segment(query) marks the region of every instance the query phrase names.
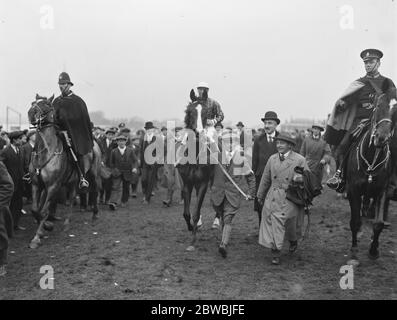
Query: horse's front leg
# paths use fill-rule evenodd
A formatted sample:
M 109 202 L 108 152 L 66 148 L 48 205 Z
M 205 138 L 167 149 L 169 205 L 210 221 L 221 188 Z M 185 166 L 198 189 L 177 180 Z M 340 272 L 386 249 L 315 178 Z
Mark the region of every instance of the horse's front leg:
M 30 248 L 35 249 L 39 246 L 41 241 L 40 240 L 41 236 L 43 236 L 44 232 L 43 227 L 44 229 L 44 224 L 48 218 L 49 212 L 48 208 L 50 204 L 50 200 L 52 199 L 55 194 L 57 190 L 56 186 L 51 186 L 53 187 L 48 187 L 46 192 L 41 192 L 40 198 L 40 202 L 43 202 L 40 205 L 38 213 L 39 219 L 39 225 L 37 229 L 34 237 L 31 241 L 29 246 Z
M 184 210 L 183 215 L 187 225 L 188 230 L 192 232 L 193 228 L 190 221 L 191 216 L 190 214 L 190 210 L 191 196 L 193 187 L 191 183 L 186 181 L 186 183 L 184 183 L 183 190 Z
M 73 207 L 74 201 L 76 197 L 77 192 L 75 187 L 73 187 L 69 192 L 69 207 L 67 211 L 65 220 L 64 225 L 64 232 L 68 231 L 70 228 L 70 224 L 71 218 L 73 211 Z
M 200 220 L 201 210 L 201 209 L 205 196 L 208 185 L 208 181 L 204 181 L 206 182 L 201 182 L 197 187 L 196 185 L 197 198 L 197 202 L 195 206 L 192 219 L 193 225 L 192 236 L 191 247 L 195 248 L 194 247 L 195 244 L 197 239 L 198 221 Z
M 379 237 L 384 227 L 383 215 L 383 211 L 381 215 L 381 204 L 383 197 L 387 197 L 385 192 L 383 192 L 383 194 L 378 196 L 375 200 L 374 198 L 375 206 L 375 219 L 373 225 L 373 233 L 372 240 L 368 254 L 370 259 L 377 259 L 379 256 L 379 249 L 378 251 L 379 243 Z
M 361 196 L 358 192 L 354 192 L 354 185 L 348 190 L 348 197 L 350 205 L 351 210 L 350 227 L 352 235 L 351 259 L 348 262 L 348 264 L 355 265 L 359 265 L 358 258 L 358 247 L 357 234 L 361 226 L 361 219 L 360 215 L 361 205 Z

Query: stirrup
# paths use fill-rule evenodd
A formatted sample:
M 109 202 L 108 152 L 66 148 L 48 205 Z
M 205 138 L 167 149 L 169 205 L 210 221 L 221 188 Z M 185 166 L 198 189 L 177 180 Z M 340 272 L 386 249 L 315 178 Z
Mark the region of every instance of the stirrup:
M 327 186 L 332 189 L 342 193 L 344 188 L 344 183 L 340 176 L 341 176 L 341 171 L 339 170 L 337 170 L 333 177 L 328 180 L 327 182 Z
M 80 180 L 79 185 L 79 189 L 84 189 L 89 187 L 89 182 L 83 177 L 81 177 Z

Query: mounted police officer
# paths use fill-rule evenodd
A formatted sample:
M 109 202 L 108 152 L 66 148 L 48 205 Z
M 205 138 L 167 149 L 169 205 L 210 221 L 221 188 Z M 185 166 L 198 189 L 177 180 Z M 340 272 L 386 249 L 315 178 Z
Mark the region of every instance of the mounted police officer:
M 66 72 L 62 72 L 59 77 L 59 81 L 58 82 L 61 93 L 61 95 L 54 100 L 53 104 L 55 112 L 55 121 L 58 125 L 64 136 L 74 161 L 80 177 L 79 189 L 87 188 L 89 185 L 88 181 L 84 178 L 84 174 L 88 169 L 89 165 L 83 158 L 83 156 L 91 152 L 93 148 L 93 140 L 90 117 L 85 102 L 78 96 L 74 94 L 71 90 L 72 83 L 69 76 Z
M 335 189 L 341 193 L 343 190 L 345 181 L 342 173 L 345 159 L 353 138 L 352 134 L 359 126 L 364 128 L 371 116 L 374 108 L 374 97 L 385 89 L 389 90 L 395 88 L 395 86 L 392 80 L 381 75 L 378 70 L 380 66 L 380 60 L 384 55 L 379 49 L 365 49 L 360 55 L 364 63 L 366 74 L 364 77 L 360 78 L 352 83 L 337 101 L 333 110 L 328 120 L 326 132 L 324 138 L 329 144 L 334 146 L 335 150 L 335 158 L 338 164 L 338 169 L 333 177 L 327 183 L 330 188 Z

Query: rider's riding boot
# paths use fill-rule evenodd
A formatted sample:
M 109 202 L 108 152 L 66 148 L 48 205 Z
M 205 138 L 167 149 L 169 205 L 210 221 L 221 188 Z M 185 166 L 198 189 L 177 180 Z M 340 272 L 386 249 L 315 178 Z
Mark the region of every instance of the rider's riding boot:
M 339 160 L 339 166 L 333 177 L 328 180 L 327 183 L 328 187 L 332 189 L 337 191 L 339 193 L 343 193 L 345 188 L 345 183 L 346 185 L 344 170 L 343 170 L 345 163 L 345 156 L 347 151 L 351 144 L 353 139 L 351 134 L 350 133 L 346 133 L 340 144 L 337 148 L 336 150 L 336 154 L 335 158 Z
M 75 161 L 80 178 L 79 185 L 79 189 L 83 190 L 83 191 L 87 189 L 89 186 L 89 182 L 85 179 L 84 175 L 83 171 L 84 172 L 81 168 L 84 168 L 84 163 L 80 158 L 80 161 Z
M 71 140 L 68 135 L 67 131 L 62 131 L 63 136 L 71 154 L 77 168 L 80 178 L 79 185 L 79 189 L 86 189 L 89 187 L 89 183 L 84 177 L 84 175 L 79 164 L 79 160 L 76 155 L 72 147 Z M 83 163 L 83 168 L 84 166 L 84 164 L 81 160 L 80 163 Z

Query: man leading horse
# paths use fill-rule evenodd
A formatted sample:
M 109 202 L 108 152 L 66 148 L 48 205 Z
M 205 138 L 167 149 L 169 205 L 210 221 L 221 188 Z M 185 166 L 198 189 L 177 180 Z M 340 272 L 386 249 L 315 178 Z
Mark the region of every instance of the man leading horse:
M 392 80 L 380 74 L 378 70 L 380 66 L 380 60 L 384 55 L 379 49 L 366 49 L 359 54 L 363 60 L 366 72 L 365 76 L 355 81 L 351 84 L 337 101 L 331 114 L 328 120 L 326 132 L 324 138 L 330 145 L 334 146 L 334 155 L 337 162 L 338 168 L 334 176 L 326 183 L 329 187 L 340 192 L 344 192 L 345 183 L 344 164 L 353 141 L 355 137 L 361 134 L 367 128 L 374 109 L 374 99 L 376 95 L 382 93 L 383 87 L 389 90 L 396 89 Z M 390 192 L 394 192 L 396 185 L 395 179 L 392 179 Z

